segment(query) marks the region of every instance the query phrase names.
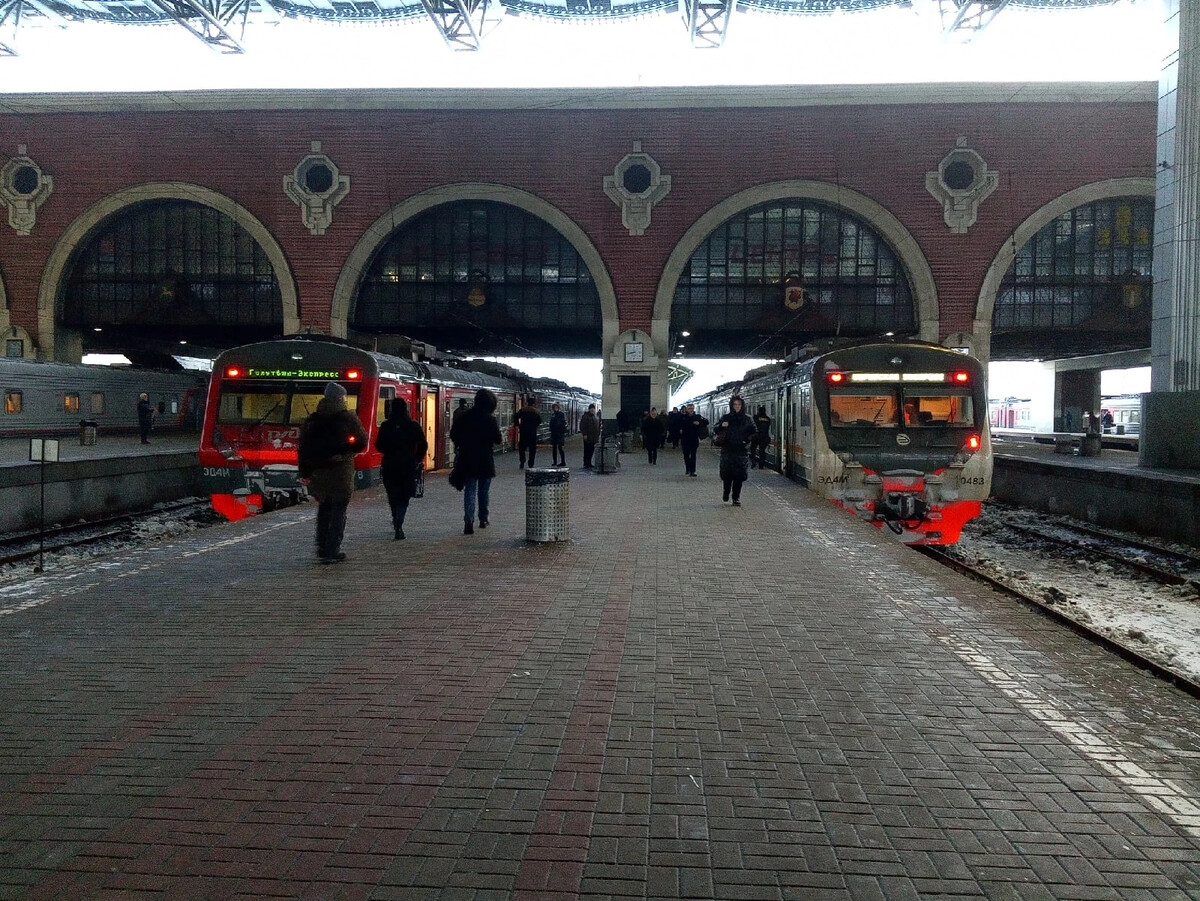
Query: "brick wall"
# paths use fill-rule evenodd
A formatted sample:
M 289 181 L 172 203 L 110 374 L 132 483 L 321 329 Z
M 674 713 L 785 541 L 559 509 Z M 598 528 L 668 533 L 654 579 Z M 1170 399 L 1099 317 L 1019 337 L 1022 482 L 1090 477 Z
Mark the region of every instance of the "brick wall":
M 327 328 L 333 286 L 348 255 L 367 227 L 400 201 L 435 186 L 465 182 L 501 183 L 538 195 L 573 219 L 597 246 L 614 281 L 624 328 L 649 328 L 658 278 L 673 247 L 698 217 L 731 194 L 770 182 L 807 179 L 843 185 L 872 199 L 898 218 L 916 239 L 932 268 L 939 294 L 942 335 L 970 330 L 983 274 L 1015 227 L 1056 196 L 1094 181 L 1154 174 L 1156 108 L 1153 100 L 1132 102 L 943 103 L 600 109 L 314 109 L 57 112 L 0 113 L 0 159 L 14 153 L 19 143 L 56 183 L 29 237 L 0 224 L 0 274 L 7 293 L 11 321 L 37 335 L 37 293 L 46 261 L 66 227 L 94 203 L 115 192 L 155 180 L 192 182 L 228 196 L 260 219 L 283 247 L 298 286 L 301 322 Z M 965 234 L 952 235 L 924 181 L 961 135 L 1000 175 L 1000 187 L 981 205 L 978 222 Z M 602 181 L 637 140 L 672 179 L 671 193 L 655 207 L 647 234 L 632 238 L 622 226 L 619 209 L 603 192 Z M 315 140 L 353 182 L 350 196 L 337 207 L 332 225 L 324 236 L 311 236 L 281 185 Z

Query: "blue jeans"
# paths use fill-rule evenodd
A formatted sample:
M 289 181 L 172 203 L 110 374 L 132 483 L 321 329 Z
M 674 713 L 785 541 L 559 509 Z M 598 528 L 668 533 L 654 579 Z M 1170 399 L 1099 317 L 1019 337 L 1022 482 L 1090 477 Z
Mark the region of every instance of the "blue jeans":
M 489 499 L 491 478 L 468 478 L 463 491 L 464 517 L 465 522 L 474 523 L 476 500 L 478 494 L 479 518 L 480 522 L 489 522 Z

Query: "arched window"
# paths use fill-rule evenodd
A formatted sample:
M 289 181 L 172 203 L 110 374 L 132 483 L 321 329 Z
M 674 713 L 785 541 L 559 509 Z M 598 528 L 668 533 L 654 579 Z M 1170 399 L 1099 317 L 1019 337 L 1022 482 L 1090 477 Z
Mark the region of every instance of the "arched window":
M 361 281 L 350 324 L 356 331 L 404 334 L 448 349 L 495 354 L 599 352 L 602 317 L 598 293 L 590 272 L 572 244 L 548 223 L 512 205 L 489 201 L 460 201 L 440 205 L 404 224 L 377 250 Z
M 887 241 L 864 221 L 833 206 L 806 199 L 762 204 L 738 214 L 719 226 L 696 250 L 676 285 L 671 318 L 673 336 L 691 332 L 685 343 L 688 356 L 736 353 L 758 356 L 775 355 L 798 340 L 827 335 L 860 336 L 915 333 L 917 326 L 909 280 Z
M 1149 346 L 1151 307 L 1154 201 L 1149 198 L 1114 198 L 1080 206 L 1052 220 L 1020 249 L 1002 282 L 993 311 L 993 354 L 1043 356 L 1058 352 L 1091 352 Z
M 269 260 L 254 238 L 231 217 L 203 204 L 179 200 L 154 200 L 129 206 L 97 227 L 74 255 L 58 297 L 59 322 L 82 331 L 97 328 L 215 341 L 226 346 L 231 342 L 229 326 L 239 328 L 233 344 L 279 333 L 282 321 L 279 284 Z

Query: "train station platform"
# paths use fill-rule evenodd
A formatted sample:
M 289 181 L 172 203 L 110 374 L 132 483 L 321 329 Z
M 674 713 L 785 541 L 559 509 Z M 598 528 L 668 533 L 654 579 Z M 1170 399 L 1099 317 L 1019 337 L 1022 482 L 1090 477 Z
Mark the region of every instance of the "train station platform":
M 525 485 L 513 454 L 499 458 L 489 528 L 462 535 L 461 497 L 436 473 L 410 509 L 406 541 L 394 541 L 381 490 L 362 491 L 351 506 L 342 565 L 315 565 L 311 505 L 254 517 L 0 591 L 0 899 L 669 899 L 1200 899 L 1200 708 L 1197 701 L 1045 618 L 951 572 L 772 473 L 754 472 L 738 509 L 721 503 L 714 451 L 702 448 L 697 478 L 685 477 L 678 452 L 664 451 L 657 467 L 630 452 L 616 474 L 570 473 L 570 541 L 536 544 L 525 541 Z
M 1096 457 L 1058 453 L 1054 445 L 1010 436 L 993 438 L 994 465 L 991 497 L 1045 512 L 1068 515 L 1101 526 L 1200 546 L 1200 471 L 1142 467 L 1137 451 L 1104 447 Z

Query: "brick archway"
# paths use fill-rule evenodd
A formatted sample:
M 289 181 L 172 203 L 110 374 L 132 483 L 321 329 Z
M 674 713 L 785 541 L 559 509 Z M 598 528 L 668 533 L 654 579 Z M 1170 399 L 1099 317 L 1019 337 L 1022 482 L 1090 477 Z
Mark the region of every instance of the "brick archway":
M 973 328 L 974 354 L 985 362 L 990 359 L 993 314 L 997 296 L 1003 280 L 1019 251 L 1044 227 L 1058 217 L 1078 207 L 1097 201 L 1120 197 L 1155 197 L 1155 178 L 1120 178 L 1091 183 L 1059 196 L 1036 211 L 1017 227 L 999 249 L 985 275 L 977 302 Z
M 619 331 L 619 316 L 615 291 L 610 276 L 599 251 L 581 227 L 558 208 L 533 194 L 505 185 L 485 183 L 463 183 L 437 187 L 418 194 L 394 206 L 376 220 L 364 233 L 348 256 L 335 285 L 330 316 L 330 329 L 333 336 L 347 336 L 350 312 L 358 285 L 374 254 L 393 233 L 408 221 L 437 206 L 458 201 L 491 201 L 510 205 L 540 218 L 567 239 L 579 254 L 591 274 L 600 300 L 602 320 L 602 348 L 610 348 Z
M 932 342 L 938 341 L 940 318 L 936 286 L 931 268 L 916 240 L 897 218 L 879 204 L 862 194 L 834 184 L 810 180 L 798 179 L 761 185 L 738 193 L 719 203 L 701 216 L 682 236 L 667 261 L 657 286 L 651 332 L 656 351 L 665 360 L 669 352 L 671 312 L 676 284 L 694 252 L 722 223 L 742 211 L 764 203 L 797 199 L 813 200 L 828 204 L 860 217 L 888 243 L 908 275 L 917 314 L 920 338 Z
M 202 186 L 183 182 L 159 182 L 140 185 L 113 194 L 95 203 L 74 220 L 62 233 L 45 266 L 38 294 L 38 338 L 42 358 L 54 358 L 56 302 L 59 290 L 74 252 L 96 226 L 128 206 L 150 200 L 178 200 L 194 202 L 217 210 L 235 221 L 258 243 L 272 265 L 280 290 L 282 325 L 284 334 L 299 332 L 297 291 L 293 274 L 282 249 L 266 226 L 245 208 L 224 195 Z

